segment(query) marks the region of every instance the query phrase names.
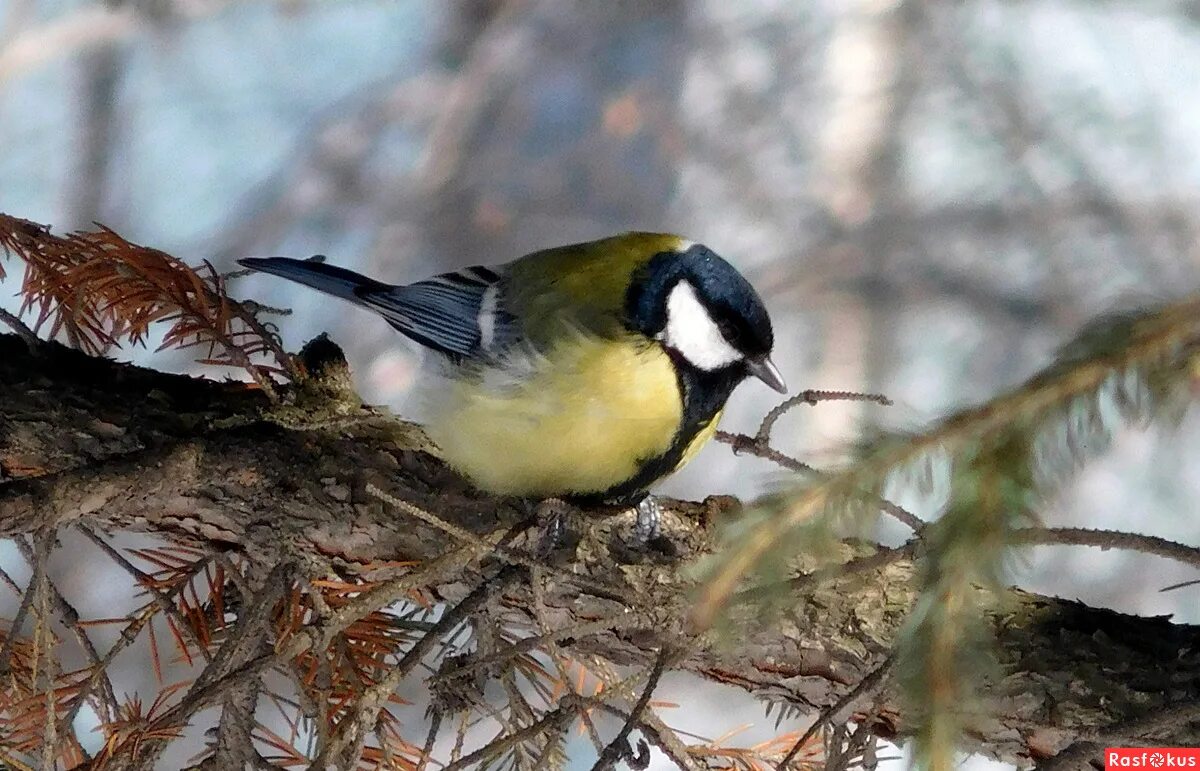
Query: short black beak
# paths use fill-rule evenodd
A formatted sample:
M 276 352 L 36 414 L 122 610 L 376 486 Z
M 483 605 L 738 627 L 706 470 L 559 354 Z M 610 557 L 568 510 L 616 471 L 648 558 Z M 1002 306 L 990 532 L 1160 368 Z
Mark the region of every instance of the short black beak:
M 780 393 L 787 393 L 787 386 L 777 367 L 766 355 L 759 358 L 748 359 L 746 362 L 749 373 L 756 377 L 773 389 Z

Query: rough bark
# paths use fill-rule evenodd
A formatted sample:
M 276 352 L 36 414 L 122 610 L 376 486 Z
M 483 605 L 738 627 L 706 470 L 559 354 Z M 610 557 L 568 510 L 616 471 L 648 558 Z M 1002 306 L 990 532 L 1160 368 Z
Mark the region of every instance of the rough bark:
M 438 462 L 417 427 L 357 404 L 340 389 L 298 393 L 292 407 L 271 411 L 259 393 L 244 386 L 164 374 L 85 356 L 48 343 L 33 356 L 21 340 L 0 335 L 0 538 L 81 523 L 189 537 L 260 560 L 352 571 L 375 560 L 433 560 L 457 545 L 445 531 L 391 508 L 365 491 L 369 483 L 482 537 L 530 520 L 525 504 L 480 496 Z M 688 622 L 695 563 L 715 548 L 715 524 L 737 514 L 736 501 L 713 497 L 703 503 L 671 502 L 666 515 L 667 535 L 677 554 L 637 560 L 622 547 L 631 515 L 595 511 L 573 523 L 581 542 L 550 571 L 540 596 L 552 625 L 585 630 L 566 644 L 617 662 L 650 665 L 663 634 L 690 642 L 690 653 L 675 666 L 811 713 L 834 704 L 885 661 L 915 596 L 913 561 L 905 559 L 808 585 L 789 606 L 766 618 L 750 604 L 735 608 L 723 630 L 695 634 Z M 1129 740 L 1168 745 L 1200 745 L 1200 725 L 1186 721 L 1145 721 L 1146 717 L 1200 699 L 1200 628 L 1175 624 L 1164 618 L 1139 618 L 1014 589 L 991 612 L 1002 665 L 983 685 L 989 711 L 972 721 L 975 749 L 1023 765 L 1076 742 L 1124 735 Z M 893 690 L 885 685 L 873 725 L 879 735 L 904 734 L 905 726 Z M 521 587 L 505 593 L 516 613 L 529 606 Z M 443 592 L 451 593 L 476 575 L 448 577 Z M 846 558 L 867 554 L 872 547 L 846 544 Z M 596 619 L 617 620 L 597 632 Z M 869 707 L 865 696 L 848 713 Z

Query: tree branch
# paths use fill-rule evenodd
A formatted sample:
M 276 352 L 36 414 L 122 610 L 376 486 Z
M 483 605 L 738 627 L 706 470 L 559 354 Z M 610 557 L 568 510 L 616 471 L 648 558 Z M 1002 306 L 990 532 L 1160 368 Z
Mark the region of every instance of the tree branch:
M 238 386 L 163 374 L 84 356 L 50 342 L 33 358 L 19 338 L 1 335 L 0 351 L 0 538 L 73 524 L 144 531 L 197 540 L 217 551 L 233 550 L 266 569 L 290 560 L 306 578 L 337 572 L 380 581 L 397 561 L 424 563 L 415 572 L 364 591 L 329 619 L 315 619 L 267 654 L 228 660 L 233 667 L 163 714 L 162 725 L 177 722 L 331 636 L 331 630 L 426 585 L 460 598 L 464 577 L 473 585 L 507 559 L 503 550 L 481 555 L 479 549 L 511 539 L 529 518 L 522 503 L 478 495 L 429 454 L 430 445 L 414 426 L 359 407 L 326 430 L 297 403 L 273 410 L 261 394 Z M 721 644 L 719 632 L 696 633 L 689 625 L 696 563 L 714 553 L 716 523 L 738 515 L 733 501 L 715 498 L 702 503 L 668 502 L 662 527 L 679 555 L 669 560 L 622 563 L 629 513 L 591 512 L 578 523 L 580 543 L 543 591 L 539 611 L 549 628 L 579 630 L 558 643 L 573 654 L 651 667 L 661 639 L 677 639 L 687 650 L 674 666 L 813 714 L 834 706 L 884 663 L 917 593 L 912 553 L 891 553 L 873 561 L 874 547 L 845 543 L 841 561 L 858 561 L 856 570 L 794 585 L 795 600 L 765 623 L 753 604 L 735 604 L 728 612 L 737 645 Z M 1013 589 L 989 613 L 1002 667 L 981 686 L 990 710 L 972 723 L 973 749 L 1023 765 L 1110 726 L 1137 720 L 1200 695 L 1200 629 L 1159 618 L 1138 618 Z M 466 545 L 443 529 L 409 516 L 366 492 L 369 484 L 481 539 Z M 904 735 L 906 727 L 890 683 L 877 694 L 881 707 L 870 728 L 881 737 Z M 1200 731 L 1193 723 L 1178 721 L 1149 727 L 1141 738 L 1165 744 L 1197 744 Z M 506 615 L 539 630 L 528 588 L 519 584 L 500 591 Z M 523 731 L 549 730 L 578 714 L 569 701 Z M 796 573 L 811 573 L 821 562 L 798 556 Z

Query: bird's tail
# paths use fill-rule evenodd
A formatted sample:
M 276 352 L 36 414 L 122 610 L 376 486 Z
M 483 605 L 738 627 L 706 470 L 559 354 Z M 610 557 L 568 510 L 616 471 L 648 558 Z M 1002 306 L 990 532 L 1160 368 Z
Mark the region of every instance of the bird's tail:
M 244 267 L 282 277 L 302 284 L 342 299 L 364 306 L 363 295 L 392 288 L 391 286 L 346 269 L 326 264 L 318 259 L 301 260 L 281 257 L 249 258 L 237 260 Z

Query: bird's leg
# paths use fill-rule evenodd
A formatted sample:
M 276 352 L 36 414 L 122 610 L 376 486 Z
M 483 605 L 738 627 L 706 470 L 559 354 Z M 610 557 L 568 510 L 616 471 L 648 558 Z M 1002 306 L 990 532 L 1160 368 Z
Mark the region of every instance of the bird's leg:
M 568 532 L 567 518 L 573 507 L 565 501 L 559 498 L 548 498 L 537 503 L 534 510 L 539 532 L 537 551 L 542 554 L 549 554 L 566 544 Z
M 636 519 L 633 536 L 634 544 L 640 547 L 644 547 L 661 535 L 660 523 L 661 523 L 662 508 L 656 497 L 652 495 L 647 495 L 635 505 Z

